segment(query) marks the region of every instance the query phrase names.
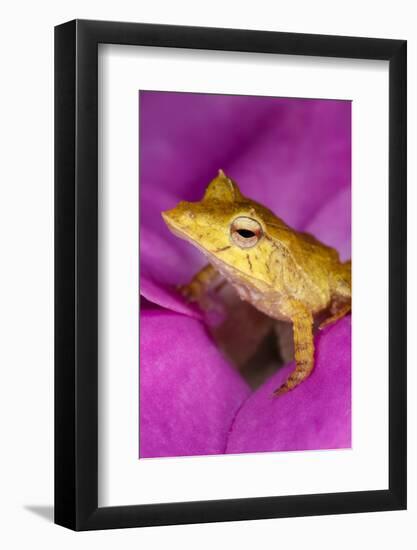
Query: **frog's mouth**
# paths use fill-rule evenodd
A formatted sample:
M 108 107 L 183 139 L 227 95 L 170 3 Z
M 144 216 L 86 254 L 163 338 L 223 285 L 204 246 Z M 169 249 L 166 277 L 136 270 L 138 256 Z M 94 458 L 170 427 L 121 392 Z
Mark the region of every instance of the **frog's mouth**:
M 214 255 L 212 254 L 192 238 L 190 234 L 187 231 L 185 224 L 179 223 L 178 220 L 178 214 L 175 207 L 174 209 L 161 212 L 162 217 L 166 224 L 169 230 L 176 236 L 188 242 L 198 249 L 199 249 L 201 253 L 209 259 Z
M 163 211 L 162 210 L 161 215 L 169 230 L 175 235 L 181 238 L 185 238 L 185 234 L 175 222 L 174 216 L 172 214 L 172 210 L 166 210 L 168 211 Z
M 210 251 L 206 249 L 198 243 L 194 237 L 195 233 L 195 216 L 193 212 L 190 208 L 186 208 L 191 204 L 183 202 L 176 207 L 170 210 L 162 211 L 161 215 L 169 230 L 176 236 L 188 242 L 200 250 L 205 256 L 210 256 Z

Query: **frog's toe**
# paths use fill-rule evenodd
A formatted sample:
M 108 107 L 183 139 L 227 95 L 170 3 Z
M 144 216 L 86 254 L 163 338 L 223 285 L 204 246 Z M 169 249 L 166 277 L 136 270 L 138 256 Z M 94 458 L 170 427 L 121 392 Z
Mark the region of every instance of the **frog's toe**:
M 290 389 L 285 383 L 282 385 L 273 392 L 273 396 L 276 397 L 278 397 L 287 393 Z
M 195 285 L 191 284 L 186 284 L 188 285 L 179 285 L 176 287 L 178 292 L 185 298 L 189 301 L 198 301 L 199 297 L 199 293 Z
M 177 287 L 178 292 L 189 302 L 197 303 L 202 310 L 208 310 L 212 308 L 212 303 L 210 299 L 202 289 L 201 285 L 195 283 L 191 283 L 186 285 L 181 285 Z

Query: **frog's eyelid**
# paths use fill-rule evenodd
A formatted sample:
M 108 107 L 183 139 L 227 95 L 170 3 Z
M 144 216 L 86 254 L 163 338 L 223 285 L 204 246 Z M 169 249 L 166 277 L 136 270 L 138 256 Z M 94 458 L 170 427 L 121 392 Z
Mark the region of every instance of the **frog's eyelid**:
M 262 224 L 255 219 L 251 217 L 245 216 L 237 216 L 231 223 L 231 228 L 236 229 L 244 229 L 258 233 L 262 232 Z

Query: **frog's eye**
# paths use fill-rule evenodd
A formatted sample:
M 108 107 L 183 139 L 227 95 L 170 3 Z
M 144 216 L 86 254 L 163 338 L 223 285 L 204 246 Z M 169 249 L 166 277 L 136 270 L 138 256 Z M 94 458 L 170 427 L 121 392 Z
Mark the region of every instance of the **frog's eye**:
M 263 233 L 261 225 L 255 220 L 251 218 L 241 216 L 235 219 L 230 226 L 230 232 L 231 238 L 234 244 L 241 248 L 250 248 L 256 245 L 262 236 Z

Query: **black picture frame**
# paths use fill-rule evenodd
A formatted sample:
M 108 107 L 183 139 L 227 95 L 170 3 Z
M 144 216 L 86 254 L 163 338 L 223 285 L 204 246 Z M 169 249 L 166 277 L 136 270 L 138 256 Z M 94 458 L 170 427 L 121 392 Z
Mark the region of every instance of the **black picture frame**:
M 332 514 L 406 509 L 406 40 L 394 40 L 241 30 L 79 20 L 74 20 L 55 27 L 55 523 L 76 530 L 85 530 Z M 98 507 L 98 314 L 98 290 L 98 44 L 148 45 L 149 46 L 381 60 L 389 60 L 389 488 L 385 490 L 237 499 L 112 507 Z

